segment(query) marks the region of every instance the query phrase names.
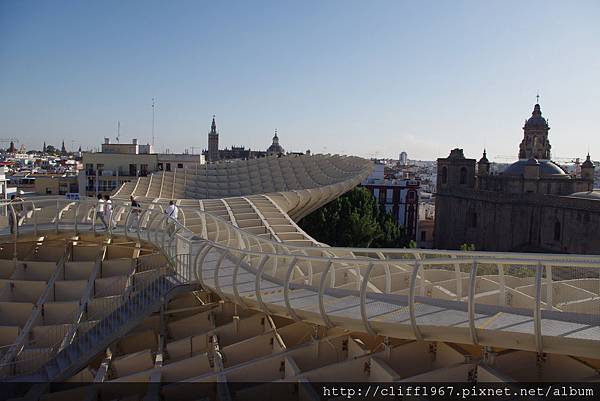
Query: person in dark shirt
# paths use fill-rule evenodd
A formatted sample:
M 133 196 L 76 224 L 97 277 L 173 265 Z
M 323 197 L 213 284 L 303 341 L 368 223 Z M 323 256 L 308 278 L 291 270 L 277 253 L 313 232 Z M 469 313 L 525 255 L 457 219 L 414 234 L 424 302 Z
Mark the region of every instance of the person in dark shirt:
M 129 219 L 128 230 L 132 230 L 134 227 L 136 232 L 140 222 L 139 220 L 141 212 L 141 206 L 138 201 L 136 201 L 133 195 L 131 197 L 130 195 L 131 207 L 131 214 Z

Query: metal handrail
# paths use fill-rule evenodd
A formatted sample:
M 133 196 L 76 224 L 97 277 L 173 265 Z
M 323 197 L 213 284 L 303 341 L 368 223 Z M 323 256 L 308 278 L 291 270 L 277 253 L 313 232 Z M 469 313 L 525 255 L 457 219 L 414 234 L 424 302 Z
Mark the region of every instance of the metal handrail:
M 409 263 L 412 259 L 397 259 L 391 258 L 380 260 L 376 259 L 378 253 L 386 255 L 403 255 L 412 256 L 416 254 L 423 255 L 449 255 L 445 258 L 420 259 L 423 265 L 470 264 L 475 259 L 485 262 L 508 264 L 518 264 L 536 266 L 539 261 L 552 262 L 554 266 L 560 266 L 560 261 L 572 267 L 600 267 L 600 255 L 582 255 L 560 254 L 497 252 L 418 249 L 390 248 L 355 248 L 329 247 L 325 248 L 291 245 L 266 239 L 245 231 L 232 225 L 221 217 L 206 211 L 197 211 L 218 225 L 234 231 L 247 238 L 256 240 L 259 245 L 264 244 L 278 251 L 255 251 L 224 244 L 208 238 L 201 239 L 223 249 L 258 256 L 266 255 L 271 256 L 301 256 L 296 251 L 302 252 L 301 257 L 316 261 L 334 259 L 339 262 L 350 263 L 355 263 L 358 258 L 342 257 L 335 255 L 335 250 L 357 253 L 372 253 L 374 257 L 364 259 L 377 264 L 396 263 Z M 158 216 L 176 226 L 177 231 L 185 231 L 190 237 L 202 235 L 191 231 L 180 222 L 162 213 L 157 214 L 155 210 L 147 208 L 139 208 L 144 212 L 150 213 L 152 217 L 148 225 Z M 124 202 L 114 199 L 112 208 L 121 207 L 130 212 L 131 206 Z M 63 203 L 71 204 L 87 203 L 90 207 L 95 207 L 95 202 L 85 200 L 75 201 L 70 200 Z M 306 251 L 314 252 L 319 251 L 326 253 L 331 256 L 315 256 L 306 254 Z M 157 239 L 145 238 L 150 242 L 154 243 Z M 60 200 L 52 201 L 59 205 Z M 6 201 L 0 201 L 0 205 Z M 145 231 L 150 234 L 149 230 Z
M 184 281 L 194 278 L 204 286 L 212 287 L 202 276 L 206 256 L 211 253 L 216 254 L 217 259 L 212 276 L 215 291 L 224 298 L 228 298 L 237 303 L 245 302 L 239 292 L 237 278 L 240 267 L 255 273 L 256 308 L 270 314 L 270 308 L 262 296 L 261 281 L 263 277 L 283 281 L 284 302 L 290 316 L 299 320 L 299 314 L 291 305 L 289 294 L 294 268 L 306 262 L 310 282 L 301 286 L 317 293 L 319 310 L 324 326 L 334 325 L 325 307 L 324 296 L 332 288 L 336 287 L 336 276 L 346 271 L 350 272 L 357 285 L 361 320 L 366 332 L 372 334 L 376 333 L 367 312 L 366 305 L 371 293 L 382 292 L 386 294 L 391 292 L 394 274 L 405 274 L 410 276 L 408 303 L 410 322 L 415 338 L 424 339 L 417 322 L 415 303 L 423 301 L 426 285 L 435 287 L 437 282 L 428 280 L 425 275 L 439 267 L 456 274 L 457 287 L 466 274 L 469 282 L 467 298 L 457 292 L 455 301 L 467 306 L 468 328 L 472 342 L 478 344 L 478 329 L 475 324 L 475 310 L 477 286 L 482 275 L 478 275 L 479 265 L 495 266 L 504 278 L 504 266 L 515 265 L 528 268 L 535 276 L 534 286 L 535 294 L 531 310 L 534 326 L 535 345 L 538 352 L 543 352 L 541 318 L 541 275 L 546 266 L 560 267 L 564 266 L 600 269 L 600 256 L 580 255 L 517 254 L 497 252 L 473 252 L 407 249 L 367 249 L 299 247 L 273 241 L 245 232 L 217 216 L 205 211 L 195 211 L 203 216 L 202 223 L 206 237 L 192 231 L 180 222 L 164 214 L 160 205 L 154 203 L 151 208 L 142 208 L 137 223 L 137 236 L 155 245 L 167 258 Z M 33 216 L 36 232 L 43 228 L 57 229 L 74 227 L 80 230 L 86 223 L 73 224 L 63 214 L 76 203 L 76 218 L 82 206 L 92 204 L 86 201 L 63 201 L 53 201 L 47 205 L 57 211 L 54 219 L 50 218 L 50 225 L 40 226 L 35 218 L 35 206 Z M 233 260 L 233 294 L 226 293 L 219 280 L 225 260 Z M 375 269 L 381 266 L 384 270 L 385 290 L 369 289 L 371 278 Z M 118 206 L 121 215 L 125 215 L 124 235 L 128 236 L 131 207 L 125 203 L 117 200 L 112 204 L 116 211 Z M 119 219 L 116 230 L 109 229 L 107 235 L 119 234 L 124 222 Z M 321 274 L 319 286 L 312 285 L 313 275 Z M 172 234 L 165 233 L 164 224 L 173 225 Z M 272 271 L 266 271 L 266 262 L 272 259 Z M 354 257 L 336 255 L 336 249 Z M 189 249 L 188 254 L 178 252 L 179 248 Z M 547 277 L 545 284 L 552 285 L 552 277 Z M 408 256 L 405 260 L 389 256 Z M 506 286 L 502 282 L 502 291 L 507 292 Z M 45 202 L 36 200 L 38 207 Z M 421 293 L 417 301 L 417 287 Z M 357 256 L 360 252 L 368 255 Z M 514 292 L 519 290 L 508 288 Z

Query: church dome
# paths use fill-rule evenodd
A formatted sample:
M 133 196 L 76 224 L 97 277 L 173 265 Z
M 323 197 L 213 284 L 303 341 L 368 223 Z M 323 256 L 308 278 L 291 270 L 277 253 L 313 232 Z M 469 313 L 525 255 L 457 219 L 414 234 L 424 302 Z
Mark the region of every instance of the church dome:
M 478 162 L 478 164 L 490 164 L 489 160 L 487 158 L 487 153 L 485 149 L 484 150 L 482 157 Z
M 275 134 L 273 138 L 272 139 L 272 143 L 267 150 L 267 154 L 272 155 L 280 155 L 285 153 L 285 151 L 283 147 L 279 144 L 279 139 L 277 134 L 277 130 L 275 130 Z
M 501 174 L 503 175 L 520 176 L 524 174 L 525 166 L 528 165 L 534 165 L 538 164 L 540 168 L 540 175 L 543 177 L 555 176 L 556 177 L 569 177 L 565 171 L 559 166 L 555 163 L 549 160 L 538 160 L 533 158 L 528 160 L 524 159 L 518 161 L 512 164 L 505 169 Z
M 535 104 L 534 109 L 532 113 L 532 115 L 525 123 L 525 128 L 535 128 L 537 127 L 544 128 L 547 126 L 547 122 L 545 118 L 542 117 L 542 115 L 541 108 L 539 104 Z

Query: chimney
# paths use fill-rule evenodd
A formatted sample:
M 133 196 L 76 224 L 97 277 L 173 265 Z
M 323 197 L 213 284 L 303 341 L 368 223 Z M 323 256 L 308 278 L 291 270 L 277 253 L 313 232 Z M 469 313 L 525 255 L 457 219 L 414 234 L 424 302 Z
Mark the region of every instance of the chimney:
M 132 143 L 135 145 L 137 145 L 137 138 L 133 138 L 135 139 L 132 139 Z
M 104 140 L 104 144 L 110 144 L 110 139 L 109 137 L 105 137 Z

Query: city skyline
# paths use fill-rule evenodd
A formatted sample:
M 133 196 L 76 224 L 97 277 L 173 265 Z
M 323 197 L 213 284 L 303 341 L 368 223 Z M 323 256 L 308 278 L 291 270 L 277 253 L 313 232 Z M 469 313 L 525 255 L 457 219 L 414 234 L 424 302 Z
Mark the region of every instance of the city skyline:
M 0 118 L 4 121 L 1 137 L 16 137 L 28 148 L 40 149 L 43 141 L 58 147 L 63 139 L 70 150 L 98 147 L 105 136 L 115 140 L 119 120 L 122 143 L 137 137 L 141 143 L 151 142 L 152 98 L 156 98 L 156 149 L 180 152 L 187 148 L 206 148 L 212 114 L 216 114 L 222 148 L 237 145 L 266 150 L 276 128 L 283 146 L 289 150 L 354 154 L 359 156 L 396 158 L 405 150 L 411 159 L 433 160 L 446 156 L 451 148 L 460 147 L 471 157 L 478 157 L 485 146 L 492 161 L 503 155 L 516 159 L 523 121 L 530 116 L 538 92 L 544 115 L 550 119 L 553 158 L 583 158 L 589 148 L 594 159 L 600 144 L 594 122 L 600 98 L 600 54 L 598 45 L 600 5 L 596 2 L 561 3 L 553 2 L 482 4 L 468 1 L 450 4 L 381 2 L 375 7 L 366 3 L 284 4 L 263 2 L 261 7 L 241 3 L 205 4 L 183 2 L 168 6 L 157 2 L 105 3 L 101 4 L 10 2 L 0 3 L 0 57 L 4 60 L 0 69 Z

